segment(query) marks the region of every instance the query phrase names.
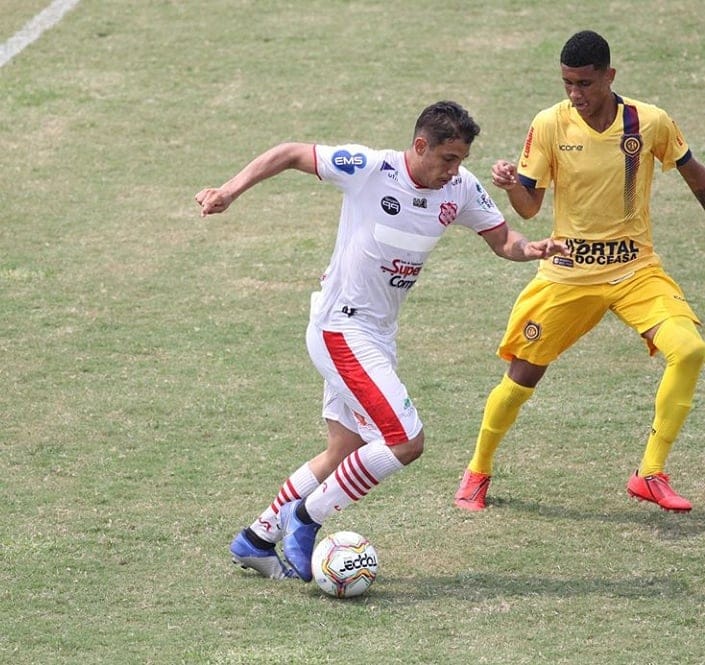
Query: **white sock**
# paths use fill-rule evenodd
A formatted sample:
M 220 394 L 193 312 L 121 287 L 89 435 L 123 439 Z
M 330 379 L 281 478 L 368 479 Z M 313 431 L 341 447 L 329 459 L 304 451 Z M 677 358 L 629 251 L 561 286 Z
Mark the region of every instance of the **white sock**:
M 390 448 L 381 442 L 374 442 L 364 446 L 347 456 L 338 466 L 308 497 L 305 504 L 308 513 L 313 520 L 320 524 L 335 511 L 341 511 L 352 502 L 362 499 L 375 486 L 387 477 L 403 467 Z
M 250 527 L 259 537 L 269 542 L 277 542 L 281 537 L 279 513 L 282 505 L 290 501 L 296 500 L 307 497 L 319 486 L 319 482 L 311 471 L 307 462 L 294 472 L 283 484 L 274 500 L 266 510 L 255 520 Z

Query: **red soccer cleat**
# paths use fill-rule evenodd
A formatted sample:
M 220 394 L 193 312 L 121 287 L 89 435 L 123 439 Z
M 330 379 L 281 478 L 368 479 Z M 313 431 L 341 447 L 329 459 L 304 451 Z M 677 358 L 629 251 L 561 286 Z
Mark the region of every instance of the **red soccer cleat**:
M 485 500 L 487 491 L 489 487 L 491 476 L 486 474 L 478 473 L 466 470 L 459 487 L 455 495 L 455 505 L 461 509 L 473 512 L 485 509 L 486 505 Z
M 677 512 L 687 512 L 691 510 L 692 506 L 690 502 L 676 493 L 671 487 L 669 483 L 669 476 L 663 473 L 658 473 L 644 477 L 639 476 L 636 470 L 627 483 L 627 491 L 629 495 L 641 501 L 647 501 L 655 503 L 665 510 Z

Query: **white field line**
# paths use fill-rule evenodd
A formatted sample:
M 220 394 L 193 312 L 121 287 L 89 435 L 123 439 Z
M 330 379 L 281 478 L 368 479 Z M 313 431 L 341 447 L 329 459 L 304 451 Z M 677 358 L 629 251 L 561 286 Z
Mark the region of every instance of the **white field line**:
M 5 65 L 25 48 L 39 38 L 43 32 L 51 28 L 59 22 L 67 12 L 76 6 L 81 0 L 54 0 L 51 4 L 35 16 L 8 40 L 4 44 L 0 44 L 0 67 Z

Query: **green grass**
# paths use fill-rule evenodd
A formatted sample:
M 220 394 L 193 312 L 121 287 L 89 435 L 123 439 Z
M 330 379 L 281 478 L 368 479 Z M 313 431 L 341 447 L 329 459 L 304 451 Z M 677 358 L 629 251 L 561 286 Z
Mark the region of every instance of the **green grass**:
M 663 361 L 648 358 L 642 343 L 611 316 L 553 366 L 499 451 L 490 510 L 480 515 L 460 514 L 451 499 L 471 451 L 484 400 L 505 367 L 493 354 L 514 298 L 536 267 L 501 262 L 472 234 L 453 228 L 439 245 L 403 312 L 399 342 L 400 369 L 427 427 L 425 456 L 327 524 L 325 529 L 352 528 L 370 537 L 380 555 L 380 577 L 365 597 L 347 603 L 324 597 L 311 585 L 267 582 L 231 566 L 226 548 L 233 534 L 269 503 L 286 475 L 323 446 L 319 379 L 307 357 L 303 340 L 309 297 L 333 247 L 339 202 L 338 193 L 299 173 L 287 173 L 245 195 L 225 216 L 201 221 L 192 197 L 202 186 L 219 184 L 266 146 L 289 139 L 405 148 L 420 108 L 440 98 L 454 98 L 469 108 L 483 129 L 467 165 L 486 182 L 493 159 L 516 156 L 533 112 L 562 97 L 557 51 L 572 31 L 591 26 L 609 37 L 618 73 L 615 90 L 663 105 L 677 119 L 697 156 L 705 157 L 701 118 L 703 56 L 701 8 L 696 0 L 559 3 L 304 0 L 300 2 L 85 0 L 0 71 L 0 482 L 0 663 L 408 663 L 705 663 L 705 594 L 701 574 L 705 532 L 702 392 L 669 461 L 676 486 L 696 504 L 690 515 L 671 515 L 627 500 L 624 485 L 642 453 Z M 677 174 L 657 174 L 653 207 L 659 253 L 702 315 L 703 212 Z M 0 43 L 49 2 L 9 0 L 0 7 Z M 500 192 L 493 192 L 512 223 L 536 238 L 550 227 L 548 207 L 535 222 L 517 221 Z

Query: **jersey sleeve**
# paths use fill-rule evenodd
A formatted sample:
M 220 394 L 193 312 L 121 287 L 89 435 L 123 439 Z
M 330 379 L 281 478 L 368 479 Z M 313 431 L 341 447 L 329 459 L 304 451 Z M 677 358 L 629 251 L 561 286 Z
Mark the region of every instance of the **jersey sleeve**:
M 687 143 L 675 121 L 671 119 L 665 111 L 661 111 L 658 117 L 658 127 L 653 150 L 656 157 L 661 163 L 662 171 L 667 171 L 686 162 L 689 158 L 691 154 Z
M 348 144 L 333 146 L 316 144 L 315 148 L 317 176 L 323 181 L 332 183 L 342 190 L 353 192 L 358 191 L 362 188 L 370 173 L 375 170 L 375 166 L 379 160 L 379 152 L 362 145 L 356 144 Z
M 519 158 L 517 172 L 521 184 L 529 188 L 535 188 L 546 189 L 550 185 L 552 176 L 551 171 L 551 154 L 552 138 L 555 133 L 555 118 L 556 108 L 540 111 L 534 118 L 527 134 L 522 151 Z
M 505 224 L 505 218 L 489 194 L 474 174 L 463 168 L 462 175 L 465 188 L 464 195 L 464 202 L 454 223 L 470 228 L 480 234 Z

